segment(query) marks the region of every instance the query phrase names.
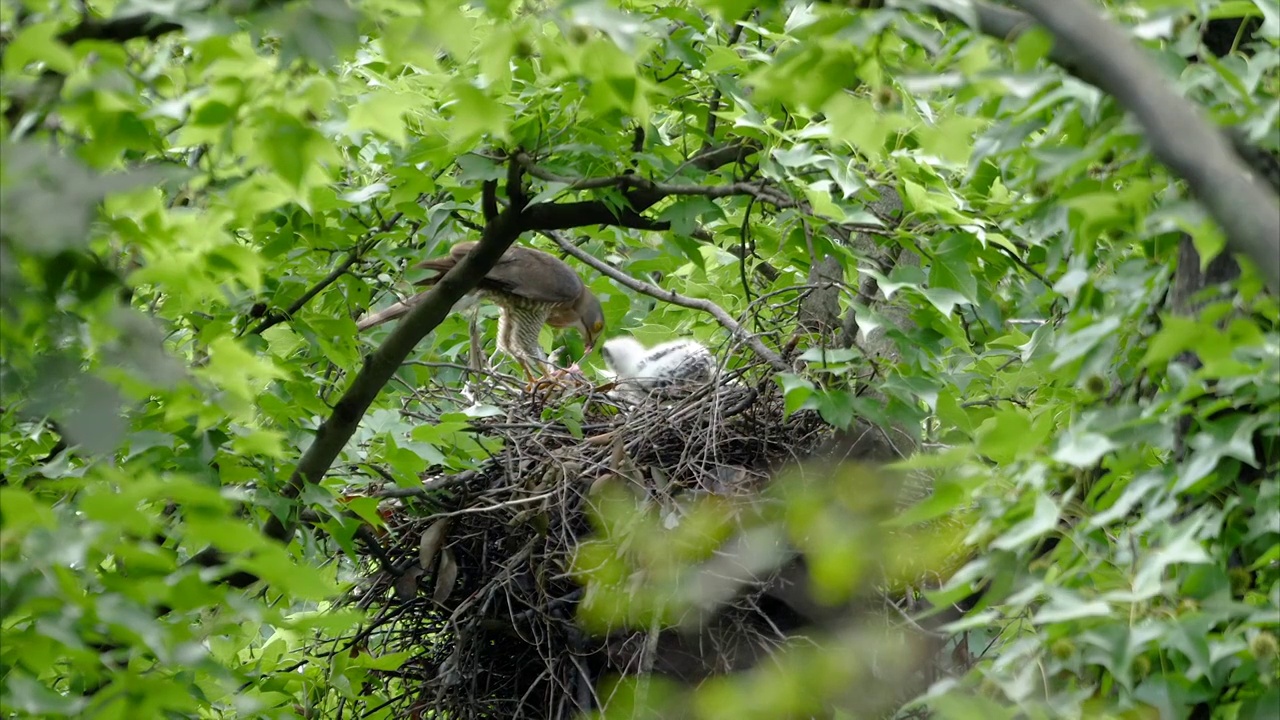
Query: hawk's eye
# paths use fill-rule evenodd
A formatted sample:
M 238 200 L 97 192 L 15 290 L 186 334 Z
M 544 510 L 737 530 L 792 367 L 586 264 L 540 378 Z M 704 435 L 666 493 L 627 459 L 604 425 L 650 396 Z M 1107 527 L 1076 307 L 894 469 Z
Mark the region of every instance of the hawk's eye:
M 593 325 L 593 332 L 599 332 L 603 327 L 603 323 L 598 321 Z

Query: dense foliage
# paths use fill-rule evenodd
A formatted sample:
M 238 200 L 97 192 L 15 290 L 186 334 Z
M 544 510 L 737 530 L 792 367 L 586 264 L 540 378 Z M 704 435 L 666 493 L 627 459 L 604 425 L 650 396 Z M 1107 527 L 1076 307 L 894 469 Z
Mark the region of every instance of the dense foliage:
M 429 389 L 461 385 L 470 350 L 468 315 L 449 315 L 361 402 L 349 400 L 389 355 L 370 355 L 390 331 L 357 334 L 355 318 L 408 290 L 407 267 L 515 216 L 521 243 L 556 250 L 555 231 L 572 230 L 577 248 L 629 275 L 719 307 L 777 356 L 792 342 L 803 357 L 774 378 L 791 412 L 812 410 L 838 428 L 860 419 L 897 432 L 909 467 L 931 472 L 934 492 L 896 524 L 962 516 L 968 563 L 912 606 L 965 609 L 942 628 L 962 663 L 908 710 L 952 718 L 1076 717 L 1269 718 L 1280 704 L 1280 309 L 1264 268 L 1225 248 L 1225 231 L 1149 151 L 1145 131 L 1113 98 L 1048 61 L 1054 41 L 1043 27 L 996 38 L 981 34 L 972 3 L 510 2 L 84 2 L 27 0 L 2 6 L 3 176 L 0 186 L 1 669 L 5 717 L 389 717 L 399 689 L 371 678 L 405 660 L 347 645 L 363 616 L 339 601 L 357 579 L 367 529 L 382 527 L 377 487 L 420 487 L 422 473 L 476 469 L 502 444 L 468 426 L 494 409 Z M 1109 17 L 1151 53 L 1172 88 L 1270 157 L 1280 150 L 1280 10 L 1273 1 L 1108 2 Z M 876 676 L 837 646 L 706 684 L 691 696 L 619 692 L 618 713 L 679 698 L 698 717 L 805 717 Z M 779 520 L 804 551 L 823 597 L 843 601 L 860 582 L 859 552 L 873 545 L 841 491 L 781 493 L 796 508 Z M 735 363 L 762 358 L 709 313 L 645 296 L 577 262 L 605 309 L 610 333 L 698 338 Z M 783 327 L 829 257 L 842 275 L 824 328 Z M 1208 22 L 1248 18 L 1217 53 L 1204 49 Z M 576 360 L 582 339 L 546 332 Z M 571 400 L 546 419 L 574 423 Z M 589 375 L 600 368 L 599 353 L 581 358 Z

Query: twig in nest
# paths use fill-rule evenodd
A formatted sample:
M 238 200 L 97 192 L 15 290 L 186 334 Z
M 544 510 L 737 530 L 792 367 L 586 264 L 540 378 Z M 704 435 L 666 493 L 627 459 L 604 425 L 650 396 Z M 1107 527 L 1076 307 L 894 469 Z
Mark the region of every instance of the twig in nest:
M 480 473 L 474 470 L 469 470 L 455 475 L 448 475 L 437 478 L 431 481 L 425 481 L 421 487 L 394 487 L 384 488 L 371 494 L 373 497 L 390 498 L 424 497 L 448 488 L 463 485 L 480 476 Z

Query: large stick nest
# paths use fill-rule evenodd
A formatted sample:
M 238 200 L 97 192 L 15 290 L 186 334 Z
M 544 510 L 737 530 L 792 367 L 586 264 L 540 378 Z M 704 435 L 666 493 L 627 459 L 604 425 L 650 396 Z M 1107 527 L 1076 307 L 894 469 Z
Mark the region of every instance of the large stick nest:
M 803 457 L 830 436 L 830 429 L 812 411 L 785 415 L 782 398 L 767 368 L 756 365 L 672 397 L 656 395 L 631 405 L 591 387 L 557 395 L 491 392 L 485 401 L 500 406 L 505 414 L 476 421 L 477 431 L 504 438 L 504 448 L 478 469 L 457 475 L 426 477 L 424 497 L 398 499 L 383 543 L 387 556 L 372 565 L 355 601 L 375 614 L 354 645 L 380 655 L 408 651 L 411 657 L 395 671 L 384 673 L 386 691 L 402 717 L 567 717 L 601 703 L 594 695 L 599 677 L 656 670 L 690 679 L 741 666 L 782 642 L 778 626 L 749 598 L 719 611 L 710 634 L 704 634 L 695 653 L 673 646 L 656 655 L 644 633 L 617 632 L 605 637 L 587 636 L 574 619 L 584 589 L 567 573 L 578 540 L 590 533 L 586 510 L 601 483 L 622 483 L 649 497 L 746 496 L 756 491 L 783 466 Z M 582 408 L 567 421 L 554 417 L 569 404 Z

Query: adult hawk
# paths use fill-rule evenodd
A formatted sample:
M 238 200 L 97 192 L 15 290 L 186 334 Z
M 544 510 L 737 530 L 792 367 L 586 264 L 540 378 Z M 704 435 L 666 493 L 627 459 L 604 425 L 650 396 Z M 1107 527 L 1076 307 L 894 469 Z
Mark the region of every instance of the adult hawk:
M 557 257 L 535 249 L 511 246 L 478 284 L 473 294 L 494 302 L 500 309 L 497 339 L 498 348 L 514 358 L 532 383 L 538 379 L 529 366 L 550 364 L 539 342 L 542 326 L 576 329 L 585 342 L 585 355 L 590 353 L 605 327 L 601 304 L 575 272 Z M 415 267 L 439 271 L 434 276 L 417 282 L 418 286 L 431 286 L 466 256 L 477 243 L 468 241 L 453 245 L 448 256 L 425 260 Z M 425 292 L 360 320 L 356 325 L 362 331 L 404 315 L 425 295 Z

